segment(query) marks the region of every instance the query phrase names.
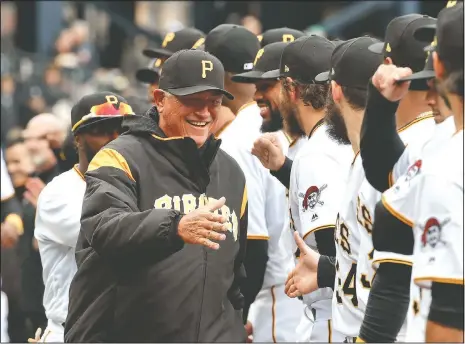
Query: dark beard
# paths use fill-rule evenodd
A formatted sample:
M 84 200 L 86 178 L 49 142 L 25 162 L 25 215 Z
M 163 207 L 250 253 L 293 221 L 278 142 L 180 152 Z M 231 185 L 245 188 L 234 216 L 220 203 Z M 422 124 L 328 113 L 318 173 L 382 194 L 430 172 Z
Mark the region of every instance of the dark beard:
M 280 109 L 283 116 L 286 127 L 286 130 L 290 136 L 295 137 L 306 136 L 305 132 L 301 128 L 299 123 L 297 119 L 298 113 L 297 107 L 293 104 L 286 98 L 284 102 L 281 105 Z
M 93 149 L 88 145 L 86 141 L 84 139 L 83 144 L 84 152 L 88 162 L 90 163 L 95 155 L 96 155 L 98 151 L 91 150 Z
M 331 92 L 329 92 L 326 103 L 325 114 L 325 121 L 327 125 L 327 132 L 331 139 L 332 139 L 340 144 L 346 145 L 351 143 L 348 136 L 347 129 L 344 119 L 338 107 L 334 102 Z
M 260 130 L 263 133 L 275 132 L 279 130 L 283 129 L 283 120 L 281 114 L 279 110 L 274 110 L 271 108 L 271 104 L 268 102 L 261 102 L 266 104 L 270 110 L 270 119 L 266 120 L 263 121 Z

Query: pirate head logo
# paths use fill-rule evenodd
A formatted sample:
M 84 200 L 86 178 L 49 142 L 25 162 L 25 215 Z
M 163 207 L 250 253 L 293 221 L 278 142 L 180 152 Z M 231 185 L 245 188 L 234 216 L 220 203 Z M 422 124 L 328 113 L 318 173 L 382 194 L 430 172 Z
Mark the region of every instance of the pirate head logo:
M 406 173 L 403 177 L 399 179 L 399 183 L 397 183 L 395 187 L 395 191 L 399 191 L 401 187 L 401 185 L 409 185 L 409 183 L 420 171 L 422 164 L 422 160 L 417 160 L 414 164 L 410 166 Z
M 309 209 L 313 210 L 317 205 L 322 205 L 325 203 L 324 202 L 320 200 L 322 191 L 327 187 L 327 184 L 325 184 L 319 188 L 316 186 L 312 186 L 308 188 L 305 194 L 300 193 L 298 196 L 303 197 L 302 206 L 305 212 Z
M 429 218 L 426 222 L 424 226 L 420 226 L 423 230 L 421 238 L 422 246 L 424 247 L 428 245 L 434 248 L 439 244 L 445 244 L 441 237 L 442 231 L 442 227 L 450 221 L 450 219 L 446 219 L 441 222 L 435 218 Z

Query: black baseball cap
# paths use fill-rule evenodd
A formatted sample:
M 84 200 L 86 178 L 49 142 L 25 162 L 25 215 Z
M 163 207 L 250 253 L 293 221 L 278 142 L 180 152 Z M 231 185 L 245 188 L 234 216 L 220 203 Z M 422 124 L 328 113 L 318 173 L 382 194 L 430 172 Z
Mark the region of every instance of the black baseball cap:
M 94 125 L 103 121 L 113 121 L 117 120 L 121 121 L 123 116 L 135 114 L 126 99 L 117 94 L 110 92 L 101 92 L 83 96 L 73 107 L 71 111 L 71 131 L 75 134 L 84 129 Z
M 334 44 L 324 37 L 315 35 L 304 36 L 290 43 L 288 43 L 283 52 L 280 62 L 279 69 L 266 73 L 263 77 L 279 77 L 281 78 L 290 77 L 303 84 L 309 84 L 314 83 L 316 76 L 320 73 L 329 69 L 330 65 L 331 54 L 335 48 Z
M 376 43 L 369 47 L 370 51 L 383 55 L 384 58 L 390 57 L 395 65 L 402 67 L 409 67 L 414 73 L 422 70 L 425 64 L 425 56 L 424 49 L 427 43 L 417 40 L 414 36 L 415 31 L 421 27 L 435 23 L 436 19 L 426 15 L 416 14 L 409 14 L 394 18 L 388 25 L 386 30 L 384 43 Z
M 175 32 L 170 32 L 165 35 L 164 39 L 160 48 L 153 48 L 143 50 L 143 54 L 151 58 L 168 58 L 174 53 L 180 50 L 194 48 L 203 44 L 205 34 L 201 31 L 191 27 L 187 27 Z
M 263 48 L 259 50 L 255 58 L 253 70 L 248 72 L 243 73 L 234 75 L 231 80 L 235 82 L 246 83 L 254 83 L 260 80 L 278 79 L 277 78 L 264 76 L 265 73 L 274 70 L 279 67 L 281 56 L 284 50 L 288 43 L 282 42 L 275 42 L 267 45 Z
M 446 61 L 452 70 L 463 70 L 464 58 L 464 6 L 463 2 L 453 1 L 449 1 L 444 9 L 439 12 L 436 25 L 425 25 L 425 27 L 418 29 L 415 35 L 418 39 L 428 39 L 431 43 L 431 34 L 432 30 L 436 29 L 436 35 L 432 44 L 425 48 L 426 51 L 436 51 L 442 61 Z
M 214 90 L 218 91 L 230 99 L 235 99 L 232 95 L 224 89 L 224 68 L 220 60 L 211 54 L 200 50 L 191 49 L 178 51 L 165 61 L 162 68 L 159 83 L 159 88 L 177 96 L 183 96 L 198 93 L 203 91 Z
M 380 54 L 375 53 L 368 49 L 370 46 L 380 41 L 371 37 L 365 36 L 347 40 L 335 48 L 331 57 L 330 67 L 329 71 L 320 74 L 314 79 L 319 82 L 325 82 L 333 80 L 338 84 L 342 86 L 361 89 L 367 89 L 368 82 L 375 72 L 378 67 L 382 62 L 382 58 Z
M 144 83 L 151 84 L 158 83 L 159 79 L 161 60 L 159 59 L 152 59 L 149 64 L 147 68 L 144 68 L 137 70 L 136 75 L 136 79 L 141 82 Z
M 433 61 L 432 54 L 428 54 L 425 65 L 423 70 L 413 74 L 409 76 L 398 80 L 397 83 L 400 83 L 406 81 L 423 80 L 427 80 L 431 79 L 435 77 L 435 73 L 433 65 Z
M 269 44 L 279 42 L 291 42 L 305 35 L 302 31 L 297 30 L 285 27 L 279 28 L 271 29 L 266 31 L 262 34 L 257 37 L 260 42 L 262 48 Z
M 231 24 L 221 24 L 209 32 L 205 40 L 205 51 L 206 51 L 215 56 L 222 62 L 225 71 L 237 74 L 252 70 L 255 58 L 260 48 L 260 44 L 256 36 L 251 32 L 242 26 Z

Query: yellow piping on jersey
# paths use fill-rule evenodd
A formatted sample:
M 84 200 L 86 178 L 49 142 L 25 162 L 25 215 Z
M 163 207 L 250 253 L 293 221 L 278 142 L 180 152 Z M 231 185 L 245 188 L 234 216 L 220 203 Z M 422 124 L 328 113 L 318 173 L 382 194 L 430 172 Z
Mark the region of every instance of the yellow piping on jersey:
M 81 179 L 85 181 L 85 177 L 84 176 L 78 168 L 78 164 L 77 164 L 73 166 L 74 171 L 78 174 Z
M 328 343 L 331 343 L 332 341 L 332 332 L 331 319 L 329 319 L 328 321 L 327 319 L 328 325 Z
M 459 278 L 451 278 L 431 277 L 422 277 L 420 278 L 414 278 L 414 282 L 428 281 L 441 283 L 448 284 L 464 285 L 464 280 Z
M 406 265 L 411 266 L 414 264 L 410 261 L 397 259 L 377 259 L 372 262 L 372 264 L 379 263 L 377 264 L 384 263 L 392 263 Z
M 247 235 L 247 239 L 250 240 L 269 240 L 269 236 L 261 235 Z
M 333 224 L 329 224 L 331 225 L 323 225 L 315 228 L 309 231 L 303 236 L 303 240 L 305 240 L 308 235 L 317 231 L 330 228 L 334 228 L 336 226 Z
M 272 338 L 274 343 L 276 343 L 277 342 L 276 337 L 276 333 L 275 329 L 276 323 L 276 299 L 274 291 L 274 286 L 271 287 L 272 303 Z
M 245 212 L 245 211 L 248 201 L 247 187 L 245 185 L 244 189 L 242 203 L 241 205 L 240 218 L 242 218 Z
M 351 165 L 355 165 L 354 164 L 357 158 L 360 153 L 360 151 L 358 151 L 355 155 L 351 164 Z
M 384 196 L 383 195 L 381 199 L 382 203 L 388 212 L 393 216 L 405 224 L 412 228 L 413 228 L 413 222 L 402 215 L 393 209 L 387 202 Z
M 434 117 L 431 111 L 427 111 L 429 112 L 423 113 L 421 114 L 414 119 L 413 120 L 397 130 L 398 134 L 399 133 L 407 129 L 413 125 L 424 120 L 429 119 Z
M 251 101 L 241 106 L 237 112 L 236 115 L 237 117 L 237 113 L 238 115 L 241 111 L 250 106 L 256 104 L 256 102 L 255 101 Z

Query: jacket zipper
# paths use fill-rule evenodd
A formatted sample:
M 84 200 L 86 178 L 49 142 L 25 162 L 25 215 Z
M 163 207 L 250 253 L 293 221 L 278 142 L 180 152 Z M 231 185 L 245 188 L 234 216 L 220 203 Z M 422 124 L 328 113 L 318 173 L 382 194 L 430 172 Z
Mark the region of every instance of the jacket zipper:
M 202 293 L 200 301 L 200 311 L 197 329 L 197 335 L 196 333 L 197 342 L 200 342 L 200 337 L 199 339 L 200 334 L 201 320 L 202 316 L 203 304 L 205 289 L 207 273 L 207 252 L 205 247 L 202 247 L 204 260 L 203 263 L 204 272 L 203 277 L 203 282 Z M 203 193 L 205 196 L 208 201 L 208 197 L 206 193 L 206 187 Z

